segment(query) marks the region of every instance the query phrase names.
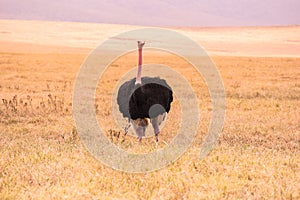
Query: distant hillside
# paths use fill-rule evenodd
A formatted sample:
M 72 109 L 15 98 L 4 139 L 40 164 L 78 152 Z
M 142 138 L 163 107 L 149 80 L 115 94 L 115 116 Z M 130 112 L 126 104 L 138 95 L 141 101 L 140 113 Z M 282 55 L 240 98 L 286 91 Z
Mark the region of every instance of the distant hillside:
M 32 21 L 4 20 L 0 20 L 0 52 L 60 52 L 67 47 L 67 51 L 88 53 L 106 39 L 116 34 L 129 30 L 138 28 L 141 26 L 134 26 L 110 24 L 69 22 Z M 217 28 L 181 28 L 176 30 L 189 37 L 200 44 L 210 55 L 251 56 L 293 57 L 300 57 L 300 26 L 284 26 L 280 27 L 233 27 L 225 28 L 221 27 Z
M 156 26 L 253 26 L 276 25 L 287 25 L 300 24 L 300 12 L 298 12 L 300 5 L 300 0 L 266 0 L 262 1 L 256 0 L 249 1 L 245 0 L 233 0 L 229 1 L 211 0 L 192 0 L 188 1 L 178 0 L 157 0 L 147 1 L 125 0 L 116 0 L 112 1 L 106 0 L 62 0 L 58 1 L 48 0 L 28 0 L 24 1 L 16 0 L 0 0 L 0 19 L 22 19 L 45 20 L 71 21 L 86 22 L 94 22 L 109 23 Z

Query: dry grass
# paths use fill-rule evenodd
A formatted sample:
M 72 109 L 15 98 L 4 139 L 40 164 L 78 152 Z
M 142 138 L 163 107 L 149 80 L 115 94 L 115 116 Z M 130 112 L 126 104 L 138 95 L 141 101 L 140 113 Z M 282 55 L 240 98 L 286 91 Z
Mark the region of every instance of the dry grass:
M 72 117 L 71 94 L 76 74 L 86 55 L 80 54 L 24 54 L 0 53 L 0 114 L 0 148 L 1 152 L 0 169 L 0 199 L 233 199 L 300 199 L 300 116 L 300 58 L 213 57 L 219 68 L 225 85 L 227 96 L 227 116 L 223 132 L 218 145 L 205 160 L 198 160 L 198 154 L 203 136 L 206 132 L 211 110 L 206 89 L 201 77 L 194 76 L 194 71 L 190 68 L 175 68 L 187 65 L 184 61 L 165 55 L 149 56 L 148 60 L 172 66 L 186 77 L 196 91 L 203 116 L 202 123 L 195 141 L 186 153 L 173 164 L 164 169 L 148 174 L 133 174 L 121 173 L 103 165 L 93 158 L 85 149 L 78 138 Z M 99 122 L 106 126 L 106 135 L 122 148 L 136 152 L 153 150 L 154 138 L 145 139 L 141 145 L 136 139 L 128 136 L 122 144 L 123 129 L 102 120 L 111 117 L 109 106 L 97 111 Z M 98 88 L 96 104 L 105 104 L 111 96 L 111 90 L 121 74 L 128 68 L 135 65 L 136 58 L 129 55 L 116 61 L 105 73 L 114 73 L 114 79 L 103 80 Z M 174 135 L 173 125 L 177 123 L 177 117 L 168 117 L 169 123 L 162 133 L 161 138 L 167 142 Z M 170 115 L 177 116 L 179 111 L 174 103 L 175 110 Z

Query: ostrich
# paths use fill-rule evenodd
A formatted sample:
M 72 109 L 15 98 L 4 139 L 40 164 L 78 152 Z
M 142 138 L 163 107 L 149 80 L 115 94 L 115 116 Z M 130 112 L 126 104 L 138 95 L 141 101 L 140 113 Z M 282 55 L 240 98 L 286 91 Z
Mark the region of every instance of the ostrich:
M 143 136 L 145 136 L 145 131 L 149 123 L 149 118 L 151 123 L 154 130 L 156 143 L 158 142 L 158 135 L 160 132 L 159 126 L 165 118 L 166 113 L 168 113 L 170 109 L 173 99 L 173 95 L 171 87 L 167 84 L 165 80 L 158 77 L 141 77 L 142 69 L 142 49 L 145 43 L 145 42 L 138 41 L 138 68 L 136 77 L 122 84 L 118 91 L 117 100 L 119 107 L 120 112 L 123 114 L 123 117 L 127 118 L 132 125 L 138 137 L 139 141 L 141 141 Z

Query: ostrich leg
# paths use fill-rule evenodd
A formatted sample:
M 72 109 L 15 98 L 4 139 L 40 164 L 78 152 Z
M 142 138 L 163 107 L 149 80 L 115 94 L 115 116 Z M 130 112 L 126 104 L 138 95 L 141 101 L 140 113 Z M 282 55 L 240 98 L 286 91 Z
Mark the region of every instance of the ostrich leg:
M 158 134 L 160 133 L 159 126 L 158 116 L 156 117 L 155 117 L 151 119 L 152 127 L 153 127 L 156 139 L 156 144 L 158 141 Z

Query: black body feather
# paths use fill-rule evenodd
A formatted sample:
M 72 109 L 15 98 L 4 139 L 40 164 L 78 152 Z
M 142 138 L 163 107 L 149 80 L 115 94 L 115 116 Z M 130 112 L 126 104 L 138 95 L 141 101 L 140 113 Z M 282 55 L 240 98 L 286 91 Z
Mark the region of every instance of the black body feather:
M 159 115 L 169 111 L 171 106 L 171 102 L 173 101 L 173 95 L 171 87 L 167 84 L 165 80 L 158 77 L 143 77 L 141 82 L 143 83 L 135 85 L 136 78 L 134 78 L 122 84 L 118 91 L 117 102 L 119 106 L 119 109 L 123 116 L 134 120 L 138 118 L 153 118 Z M 149 115 L 149 111 L 152 106 L 155 107 Z M 161 106 L 153 106 L 157 104 Z

